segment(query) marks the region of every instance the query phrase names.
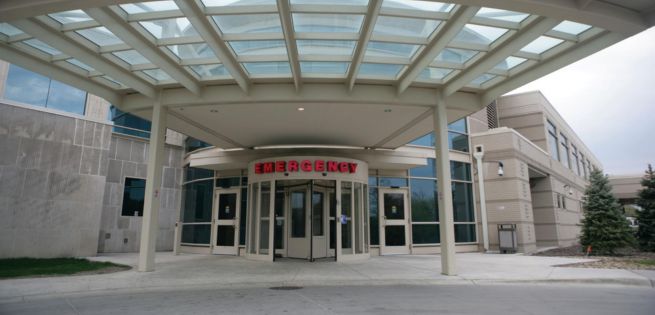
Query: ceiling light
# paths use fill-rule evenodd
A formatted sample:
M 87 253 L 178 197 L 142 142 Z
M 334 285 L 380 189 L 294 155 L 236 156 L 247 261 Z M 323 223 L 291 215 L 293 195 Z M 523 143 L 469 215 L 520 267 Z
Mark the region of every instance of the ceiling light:
M 214 109 L 211 109 L 210 112 L 213 113 L 218 113 L 218 110 Z
M 299 111 L 303 111 L 306 109 L 302 107 L 300 107 L 296 109 Z
M 384 112 L 388 113 L 392 111 L 392 109 L 385 109 Z

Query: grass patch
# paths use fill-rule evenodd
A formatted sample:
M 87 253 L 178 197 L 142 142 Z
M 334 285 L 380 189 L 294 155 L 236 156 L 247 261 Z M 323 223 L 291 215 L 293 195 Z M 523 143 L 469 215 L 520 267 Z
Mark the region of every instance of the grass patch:
M 655 259 L 646 259 L 644 260 L 638 260 L 635 262 L 642 265 L 651 266 L 655 266 Z
M 71 275 L 79 273 L 101 273 L 109 271 L 117 271 L 130 269 L 130 267 L 109 262 L 98 262 L 80 258 L 55 258 L 49 259 L 27 258 L 11 258 L 9 259 L 0 259 L 0 279 L 23 277 L 33 277 L 59 275 Z

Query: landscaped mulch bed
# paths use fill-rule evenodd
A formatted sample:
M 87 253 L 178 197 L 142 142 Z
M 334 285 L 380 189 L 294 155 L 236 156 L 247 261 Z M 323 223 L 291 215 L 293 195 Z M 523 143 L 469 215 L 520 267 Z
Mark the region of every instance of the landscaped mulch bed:
M 595 259 L 598 261 L 558 265 L 562 267 L 599 268 L 608 269 L 630 269 L 655 270 L 655 252 L 626 251 L 622 251 L 620 255 L 614 256 L 599 256 L 591 255 L 587 256 L 580 245 L 570 246 L 571 247 L 557 248 L 532 254 L 536 256 L 551 256 L 560 257 L 583 258 Z

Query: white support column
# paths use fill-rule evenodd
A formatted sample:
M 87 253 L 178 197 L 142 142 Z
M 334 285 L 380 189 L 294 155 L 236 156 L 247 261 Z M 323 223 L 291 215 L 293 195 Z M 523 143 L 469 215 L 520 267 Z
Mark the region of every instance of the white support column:
M 147 174 L 145 192 L 143 221 L 142 225 L 138 267 L 139 272 L 154 271 L 155 250 L 157 234 L 159 229 L 158 222 L 161 195 L 160 191 L 162 175 L 162 166 L 165 142 L 166 122 L 167 108 L 161 105 L 160 98 L 158 98 L 153 105 L 152 124 L 149 147 L 149 154 L 147 163 Z
M 488 252 L 489 248 L 488 227 L 487 213 L 486 206 L 486 196 L 484 182 L 483 157 L 484 153 L 481 148 L 481 152 L 474 152 L 474 157 L 476 160 L 476 165 L 478 177 L 480 209 L 483 243 L 484 253 Z
M 436 164 L 439 215 L 440 225 L 440 242 L 441 254 L 442 274 L 451 276 L 456 275 L 455 260 L 455 251 L 453 210 L 450 166 L 448 140 L 448 127 L 446 103 L 441 93 L 437 94 L 437 103 L 435 107 L 433 116 L 434 120 L 434 124 Z

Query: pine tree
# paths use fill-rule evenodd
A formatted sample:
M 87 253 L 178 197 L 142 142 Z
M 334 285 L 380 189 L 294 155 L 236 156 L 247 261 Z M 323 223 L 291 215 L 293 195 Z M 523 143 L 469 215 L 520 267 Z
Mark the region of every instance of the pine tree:
M 640 191 L 637 203 L 641 208 L 637 215 L 637 218 L 639 225 L 637 233 L 637 237 L 640 248 L 645 251 L 655 251 L 655 173 L 650 163 L 640 184 L 645 188 Z
M 592 254 L 603 255 L 605 254 L 614 255 L 618 249 L 629 247 L 635 244 L 635 240 L 633 234 L 625 218 L 621 212 L 619 203 L 612 194 L 610 185 L 607 176 L 602 173 L 600 169 L 593 169 L 590 175 L 590 183 L 585 192 L 583 203 L 585 214 L 580 242 L 585 250 L 588 246 L 592 246 Z

